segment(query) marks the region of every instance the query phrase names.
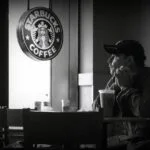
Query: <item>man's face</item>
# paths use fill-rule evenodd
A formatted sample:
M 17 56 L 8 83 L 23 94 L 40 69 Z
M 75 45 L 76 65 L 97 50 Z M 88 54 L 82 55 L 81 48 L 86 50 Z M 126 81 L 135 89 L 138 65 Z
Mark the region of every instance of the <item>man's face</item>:
M 123 54 L 121 54 L 117 55 L 113 54 L 108 58 L 107 62 L 109 66 L 111 76 L 112 75 L 115 73 L 116 69 L 121 67 L 122 66 L 127 66 L 127 59 L 126 58 L 128 57 Z

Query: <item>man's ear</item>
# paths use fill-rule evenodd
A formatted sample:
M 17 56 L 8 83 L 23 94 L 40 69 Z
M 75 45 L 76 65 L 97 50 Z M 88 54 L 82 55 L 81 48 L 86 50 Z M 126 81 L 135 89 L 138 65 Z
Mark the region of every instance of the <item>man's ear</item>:
M 128 56 L 126 60 L 127 60 L 127 64 L 130 65 L 134 63 L 134 59 L 133 56 Z

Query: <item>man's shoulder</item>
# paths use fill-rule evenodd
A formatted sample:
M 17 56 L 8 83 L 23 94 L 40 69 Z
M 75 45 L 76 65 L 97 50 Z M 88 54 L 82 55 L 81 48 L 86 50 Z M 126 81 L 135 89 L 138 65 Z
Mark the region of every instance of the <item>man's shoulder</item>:
M 150 67 L 144 67 L 141 72 L 141 75 L 147 79 L 148 77 L 150 80 Z
M 143 91 L 145 95 L 149 95 L 148 97 L 150 97 L 150 93 L 149 94 L 150 90 L 150 67 L 145 67 L 142 73 L 141 83 L 142 85 Z
M 150 67 L 144 67 L 144 71 L 146 71 L 146 72 L 150 73 Z

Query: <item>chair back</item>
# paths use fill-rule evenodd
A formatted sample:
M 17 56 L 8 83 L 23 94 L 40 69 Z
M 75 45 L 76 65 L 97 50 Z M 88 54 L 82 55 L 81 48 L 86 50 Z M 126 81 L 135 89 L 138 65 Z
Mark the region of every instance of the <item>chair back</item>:
M 9 126 L 23 126 L 22 113 L 23 110 L 21 109 L 7 109 L 7 121 Z
M 7 108 L 5 107 L 0 107 L 0 147 L 2 148 L 8 144 L 8 133 L 7 118 Z
M 46 112 L 40 112 L 32 111 L 29 109 L 24 109 L 23 112 L 23 119 L 24 133 L 24 137 L 25 147 L 29 147 L 34 144 L 71 144 L 75 143 L 78 144 L 97 144 L 99 148 L 100 147 L 102 146 L 103 136 L 102 121 L 102 114 L 98 112 Z
M 24 135 L 23 136 L 23 131 L 22 127 L 23 128 L 22 113 L 22 109 L 18 109 L 11 108 L 7 109 L 7 122 L 9 130 L 8 139 L 9 137 L 9 144 L 18 142 L 19 141 L 23 141 Z

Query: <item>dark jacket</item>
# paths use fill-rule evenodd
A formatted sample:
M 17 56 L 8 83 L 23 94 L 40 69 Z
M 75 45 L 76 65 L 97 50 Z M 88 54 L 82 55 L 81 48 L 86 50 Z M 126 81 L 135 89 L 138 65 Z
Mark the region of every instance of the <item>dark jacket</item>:
M 113 108 L 113 116 L 116 117 L 149 117 L 150 119 L 150 68 L 144 67 L 146 68 L 141 69 L 139 73 L 134 77 L 134 81 L 132 87 L 130 88 L 125 88 L 121 90 L 114 82 L 112 78 L 106 86 L 107 89 L 115 89 L 115 96 L 116 94 L 115 102 Z M 135 122 L 123 121 L 118 123 L 118 122 L 113 124 L 113 127 L 111 131 L 111 136 L 122 135 L 126 135 L 130 137 L 137 137 L 140 139 L 150 139 L 150 122 Z M 97 96 L 93 103 L 93 110 L 97 110 L 96 111 L 100 109 L 99 96 Z

